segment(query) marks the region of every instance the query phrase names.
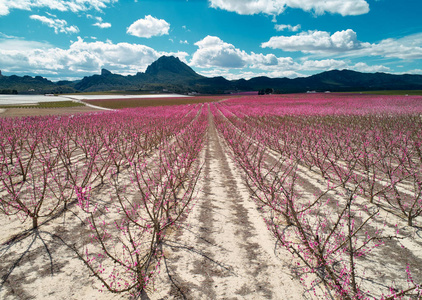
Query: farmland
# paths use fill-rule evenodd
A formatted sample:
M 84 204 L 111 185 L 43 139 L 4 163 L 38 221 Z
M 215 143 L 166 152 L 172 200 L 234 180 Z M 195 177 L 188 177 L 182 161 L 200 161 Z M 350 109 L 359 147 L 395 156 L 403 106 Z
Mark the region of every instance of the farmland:
M 220 299 L 224 298 L 301 299 L 420 299 L 422 278 L 422 114 L 422 96 L 410 96 L 333 94 L 293 94 L 211 99 L 198 98 L 189 100 L 191 105 L 147 106 L 130 99 L 119 104 L 98 100 L 96 105 L 123 109 L 64 116 L 48 116 L 0 119 L 0 224 L 2 231 L 0 238 L 0 299 L 126 299 L 142 295 L 154 299 Z
M 195 104 L 202 103 L 217 102 L 226 99 L 234 97 L 232 96 L 200 96 L 198 97 L 189 97 L 181 98 L 167 97 L 163 98 L 159 97 L 155 98 L 139 98 L 117 99 L 101 99 L 87 100 L 86 102 L 93 105 L 106 108 L 115 109 L 128 108 L 139 107 L 162 106 L 172 105 Z

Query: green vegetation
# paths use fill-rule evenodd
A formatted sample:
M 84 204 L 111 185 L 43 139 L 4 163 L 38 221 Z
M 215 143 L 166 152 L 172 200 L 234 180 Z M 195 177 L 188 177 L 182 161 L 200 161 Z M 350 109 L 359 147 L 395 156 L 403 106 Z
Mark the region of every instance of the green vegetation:
M 1 91 L 0 89 L 0 94 L 18 94 L 17 90 L 7 89 L 2 89 Z
M 377 95 L 422 95 L 422 90 L 382 90 L 378 91 L 371 91 L 353 92 L 356 93 L 368 94 Z
M 37 104 L 28 104 L 8 105 L 0 105 L 0 108 L 59 108 L 72 107 L 85 106 L 83 105 L 85 104 L 76 102 L 70 101 L 54 101 L 50 102 L 41 102 Z

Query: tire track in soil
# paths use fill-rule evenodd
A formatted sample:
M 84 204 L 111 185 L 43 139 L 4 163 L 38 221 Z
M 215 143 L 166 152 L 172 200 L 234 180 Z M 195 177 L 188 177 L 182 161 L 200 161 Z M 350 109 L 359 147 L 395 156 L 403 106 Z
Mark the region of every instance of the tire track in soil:
M 209 113 L 209 126 L 205 149 L 205 164 L 203 169 L 204 177 L 197 203 L 191 212 L 184 226 L 168 242 L 165 248 L 164 269 L 157 280 L 156 291 L 151 294 L 151 299 L 304 299 L 304 289 L 290 273 L 288 268 L 291 263 L 290 254 L 285 252 L 278 256 L 273 252 L 275 243 L 246 187 L 242 183 L 241 173 L 227 154 L 228 150 L 218 135 L 211 113 Z

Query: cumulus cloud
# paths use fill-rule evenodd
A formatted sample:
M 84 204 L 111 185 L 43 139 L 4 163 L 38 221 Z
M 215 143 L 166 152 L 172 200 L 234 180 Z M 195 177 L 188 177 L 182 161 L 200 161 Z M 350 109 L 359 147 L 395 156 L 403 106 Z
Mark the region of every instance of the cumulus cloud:
M 216 76 L 222 76 L 233 79 L 238 78 L 247 78 L 259 76 L 278 77 L 290 77 L 290 78 L 303 76 L 304 72 L 323 71 L 338 69 L 350 69 L 365 72 L 381 72 L 390 71 L 390 69 L 381 65 L 370 66 L 365 63 L 360 62 L 354 64 L 349 61 L 332 59 L 312 60 L 304 59 L 300 62 L 295 61 L 292 57 L 278 57 L 273 54 L 265 54 L 252 52 L 248 53 L 235 47 L 234 45 L 227 43 L 215 36 L 208 36 L 194 44 L 199 48 L 193 55 L 190 65 L 204 70 L 198 71 L 203 75 L 212 74 Z M 336 42 L 340 45 L 342 43 Z
M 269 41 L 261 44 L 261 47 L 266 48 L 281 49 L 285 51 L 299 51 L 307 53 L 319 53 L 342 52 L 359 49 L 368 46 L 357 40 L 357 33 L 350 29 L 341 31 L 338 31 L 331 35 L 329 32 L 321 31 L 310 31 L 304 32 L 291 36 L 283 36 L 271 37 Z
M 339 69 L 348 69 L 363 72 L 390 72 L 390 68 L 380 65 L 369 65 L 363 62 L 352 62 L 348 60 L 334 59 L 329 59 L 311 60 L 306 58 L 296 61 L 291 57 L 278 57 L 273 54 L 265 54 L 252 52 L 248 53 L 242 50 L 237 48 L 233 45 L 225 42 L 218 37 L 214 36 L 208 36 L 194 44 L 199 48 L 193 55 L 190 64 L 193 67 L 199 68 L 198 72 L 205 76 L 223 76 L 229 79 L 250 78 L 260 76 L 265 76 L 275 78 L 286 77 L 293 78 L 307 76 L 303 74 Z M 337 45 L 342 45 L 338 41 Z
M 279 31 L 284 31 L 286 28 L 289 31 L 296 32 L 300 30 L 301 26 L 300 24 L 294 26 L 290 25 L 282 24 L 276 24 L 275 27 L 276 30 Z
M 46 16 L 35 15 L 31 15 L 30 18 L 34 20 L 37 20 L 41 22 L 51 28 L 53 28 L 56 34 L 61 33 L 74 34 L 79 32 L 79 30 L 77 26 L 67 26 L 67 22 L 68 21 L 55 18 L 56 19 L 45 17 Z
M 224 42 L 219 38 L 215 36 L 208 36 L 194 44 L 200 48 L 192 56 L 191 65 L 203 68 L 215 67 L 232 68 L 241 68 L 245 66 L 246 62 L 243 58 L 248 55 L 245 52 L 235 48 L 234 45 Z
M 387 58 L 396 58 L 404 60 L 409 60 L 422 59 L 422 33 L 411 35 L 398 39 L 389 38 L 376 43 L 363 42 L 358 40 L 356 32 L 351 29 L 338 31 L 333 34 L 323 31 L 310 31 L 304 32 L 291 36 L 281 36 L 271 37 L 269 41 L 261 44 L 261 47 L 265 48 L 280 49 L 286 51 L 297 51 L 319 55 L 334 55 L 346 57 L 364 57 L 379 56 Z
M 294 78 L 332 69 L 350 69 L 365 72 L 389 72 L 390 68 L 380 65 L 369 65 L 359 59 L 354 60 L 328 59 L 311 60 L 310 57 L 301 59 L 294 59 L 290 57 L 278 57 L 273 54 L 256 53 L 243 51 L 215 36 L 208 36 L 194 44 L 199 47 L 188 62 L 189 53 L 183 52 L 170 52 L 158 51 L 150 47 L 139 44 L 104 42 L 90 39 L 86 41 L 80 37 L 67 48 L 59 48 L 47 43 L 26 41 L 12 37 L 8 38 L 3 34 L 0 38 L 0 64 L 4 72 L 19 74 L 31 74 L 47 75 L 51 79 L 62 79 L 68 77 L 79 78 L 99 72 L 101 68 L 105 67 L 114 73 L 125 74 L 134 74 L 143 70 L 162 55 L 173 55 L 179 57 L 181 61 L 188 63 L 193 67 L 201 74 L 207 76 L 223 76 L 229 79 L 248 78 L 259 76 Z
M 67 11 L 77 12 L 86 11 L 93 9 L 98 11 L 102 11 L 108 5 L 118 1 L 118 0 L 55 0 L 2 0 L 0 3 L 0 16 L 9 14 L 11 10 L 15 9 L 26 10 L 30 11 L 34 8 L 49 8 L 50 10 Z
M 15 41 L 13 47 L 4 47 L 9 41 L 0 41 L 0 63 L 3 71 L 26 74 L 36 70 L 41 74 L 60 74 L 60 77 L 89 75 L 99 72 L 100 69 L 105 66 L 115 73 L 124 74 L 135 74 L 140 71 L 144 71 L 147 66 L 163 55 L 174 55 L 186 62 L 187 52 L 161 52 L 147 46 L 138 44 L 120 43 L 115 44 L 110 41 L 106 42 L 97 41 L 93 42 L 87 42 L 78 37 L 77 41 L 73 42 L 67 50 L 36 42 L 31 42 Z
M 315 13 L 315 14 L 320 15 L 327 12 L 341 14 L 342 16 L 353 15 L 361 15 L 369 12 L 369 4 L 364 0 L 327 0 L 323 1 L 317 0 L 209 0 L 211 7 L 225 10 L 244 15 L 250 15 L 262 13 L 272 15 L 278 15 L 284 12 L 286 8 L 294 8 Z
M 170 24 L 164 20 L 155 18 L 150 15 L 146 15 L 144 19 L 140 19 L 136 21 L 127 28 L 127 33 L 133 35 L 133 36 L 149 38 L 155 36 L 167 35 L 170 28 Z
M 411 35 L 398 39 L 393 39 L 391 38 L 383 40 L 378 43 L 371 44 L 367 47 L 356 52 L 355 55 L 360 56 L 381 56 L 389 58 L 397 58 L 405 60 L 409 60 L 422 59 L 422 32 L 417 34 Z
M 325 70 L 323 71 L 330 70 L 339 69 L 339 70 L 348 68 L 348 63 L 342 60 L 329 59 L 325 59 L 323 60 L 307 60 L 303 61 L 300 67 L 300 69 L 305 70 Z
M 227 43 L 215 36 L 208 36 L 194 44 L 200 48 L 194 53 L 190 65 L 201 68 L 211 68 L 215 67 L 217 68 L 236 69 L 248 67 L 260 68 L 264 66 L 280 66 L 292 61 L 291 58 L 278 58 L 272 54 L 257 54 L 253 52 L 248 53 L 235 47 L 233 44 Z

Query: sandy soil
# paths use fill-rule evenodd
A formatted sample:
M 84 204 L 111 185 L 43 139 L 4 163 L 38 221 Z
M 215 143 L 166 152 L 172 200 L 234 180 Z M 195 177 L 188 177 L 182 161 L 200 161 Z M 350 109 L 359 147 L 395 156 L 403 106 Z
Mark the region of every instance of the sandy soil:
M 241 173 L 227 154 L 228 150 L 219 137 L 210 116 L 210 127 L 202 157 L 205 162 L 203 178 L 197 200 L 188 218 L 177 231 L 172 233 L 164 246 L 164 257 L 160 272 L 152 287 L 156 291 L 149 291 L 146 299 L 306 299 L 310 297 L 290 271 L 291 255 L 286 252 L 274 251 L 274 241 L 247 190 L 242 183 Z M 41 226 L 39 230 L 16 240 L 10 239 L 30 227 L 30 220 L 21 225 L 19 220 L 0 215 L 0 225 L 3 229 L 0 238 L 0 299 L 128 299 L 129 295 L 116 295 L 105 291 L 99 292 L 101 285 L 89 272 L 70 247 L 75 244 L 87 244 L 89 234 L 77 212 L 77 207 L 73 206 L 71 211 L 52 220 Z M 99 189 L 96 198 L 108 199 L 108 191 Z
M 183 222 L 178 230 L 168 234 L 168 238 L 163 248 L 164 255 L 159 274 L 144 299 L 324 299 L 313 295 L 314 291 L 306 291 L 293 271 L 296 262 L 290 253 L 283 249 L 275 248 L 275 240 L 267 228 L 261 211 L 253 200 L 248 190 L 244 185 L 241 171 L 230 157 L 228 148 L 217 132 L 210 114 L 209 119 L 209 128 L 201 158 L 204 162 L 203 173 L 196 202 L 187 219 Z M 129 295 L 116 295 L 105 291 L 99 292 L 101 285 L 91 274 L 70 248 L 73 244 L 86 245 L 89 241 L 89 233 L 77 213 L 77 209 L 74 205 L 70 211 L 42 225 L 38 231 L 32 232 L 17 240 L 10 239 L 30 227 L 29 220 L 22 225 L 19 220 L 0 215 L 0 299 L 129 299 Z M 386 258 L 403 263 L 407 260 L 420 262 L 421 236 L 410 233 L 404 233 L 402 242 L 391 242 L 377 258 Z M 304 172 L 300 174 L 306 190 L 322 189 L 324 184 L 318 177 Z M 371 270 L 378 276 L 391 276 L 393 280 L 397 267 L 382 261 L 376 264 L 381 267 Z M 109 191 L 102 189 L 95 190 L 97 199 L 109 200 Z M 399 253 L 403 253 L 403 257 L 394 257 Z M 413 237 L 404 239 L 408 235 Z
M 241 174 L 227 154 L 228 152 L 218 135 L 211 118 L 205 153 L 204 179 L 199 197 L 194 209 L 180 231 L 167 242 L 165 248 L 165 266 L 160 277 L 156 279 L 155 293 L 151 294 L 150 299 L 310 299 L 311 297 L 288 269 L 292 261 L 291 256 L 287 251 L 281 250 L 274 251 L 275 242 L 267 229 L 262 217 L 248 191 L 242 183 Z

